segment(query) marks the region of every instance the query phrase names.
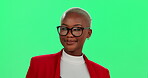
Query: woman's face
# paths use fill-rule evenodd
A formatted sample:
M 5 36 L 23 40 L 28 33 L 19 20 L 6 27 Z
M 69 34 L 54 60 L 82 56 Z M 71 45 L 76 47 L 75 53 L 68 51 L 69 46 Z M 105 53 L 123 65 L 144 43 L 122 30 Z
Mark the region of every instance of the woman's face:
M 80 51 L 78 50 L 82 51 L 83 45 L 87 37 L 88 38 L 89 38 L 91 34 L 92 30 L 91 32 L 91 29 L 85 29 L 84 28 L 83 33 L 80 37 L 76 37 L 72 35 L 71 31 L 69 31 L 69 33 L 65 36 L 60 36 L 60 40 L 62 44 L 63 45 L 65 50 L 68 51 L 78 51 L 76 50 Z M 84 27 L 89 27 L 89 24 L 87 19 L 84 15 L 76 13 L 68 13 L 61 22 L 61 26 L 64 26 L 69 28 L 76 27 L 81 27 L 86 28 Z

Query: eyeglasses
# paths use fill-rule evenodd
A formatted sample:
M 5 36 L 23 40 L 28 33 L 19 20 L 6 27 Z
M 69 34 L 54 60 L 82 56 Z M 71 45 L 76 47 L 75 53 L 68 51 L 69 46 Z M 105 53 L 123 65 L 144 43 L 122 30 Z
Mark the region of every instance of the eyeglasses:
M 69 32 L 69 30 L 71 30 L 71 34 L 75 37 L 79 37 L 83 34 L 83 30 L 86 29 L 90 29 L 90 27 L 84 27 L 86 28 L 80 27 L 76 27 L 68 28 L 63 26 L 59 26 L 58 25 L 57 30 L 60 36 L 66 36 Z

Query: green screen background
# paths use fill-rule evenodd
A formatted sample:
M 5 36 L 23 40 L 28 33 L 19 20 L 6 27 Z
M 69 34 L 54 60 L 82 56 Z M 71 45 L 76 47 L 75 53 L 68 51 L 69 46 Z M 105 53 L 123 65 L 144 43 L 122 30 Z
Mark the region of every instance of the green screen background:
M 89 59 L 109 69 L 110 71 L 111 78 L 148 78 L 148 0 L 4 0 L 0 2 L 0 54 L 0 78 L 25 78 L 30 62 L 31 57 L 40 55 L 56 53 L 63 48 L 60 43 L 58 34 L 56 30 L 56 26 L 60 25 L 60 19 L 64 11 L 72 7 L 79 7 L 84 9 L 89 12 L 92 18 L 92 28 L 93 32 L 91 38 L 87 40 L 84 46 L 83 51 Z

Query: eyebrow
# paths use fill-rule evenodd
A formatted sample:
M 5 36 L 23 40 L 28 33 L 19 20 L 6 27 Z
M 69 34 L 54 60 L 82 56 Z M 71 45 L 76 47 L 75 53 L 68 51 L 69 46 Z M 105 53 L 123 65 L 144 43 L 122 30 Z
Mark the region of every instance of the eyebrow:
M 76 25 L 72 25 L 75 26 L 82 26 L 82 24 L 74 24 Z M 63 25 L 67 26 L 69 25 L 62 23 L 64 24 L 60 24 Z

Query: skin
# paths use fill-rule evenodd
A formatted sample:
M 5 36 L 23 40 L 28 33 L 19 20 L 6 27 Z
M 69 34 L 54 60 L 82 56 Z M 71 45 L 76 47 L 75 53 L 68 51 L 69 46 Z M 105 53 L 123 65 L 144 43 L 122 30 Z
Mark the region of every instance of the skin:
M 92 32 L 92 30 L 90 29 L 85 29 L 84 28 L 83 33 L 80 37 L 74 37 L 71 33 L 70 31 L 66 36 L 60 36 L 60 39 L 61 43 L 64 47 L 65 52 L 71 55 L 76 56 L 81 56 L 82 54 L 82 49 L 85 42 L 86 38 L 89 38 L 91 36 Z M 88 20 L 84 15 L 72 12 L 73 13 L 67 13 L 66 15 L 61 22 L 61 26 L 65 26 L 69 28 L 76 27 L 90 27 L 90 25 L 88 21 Z

